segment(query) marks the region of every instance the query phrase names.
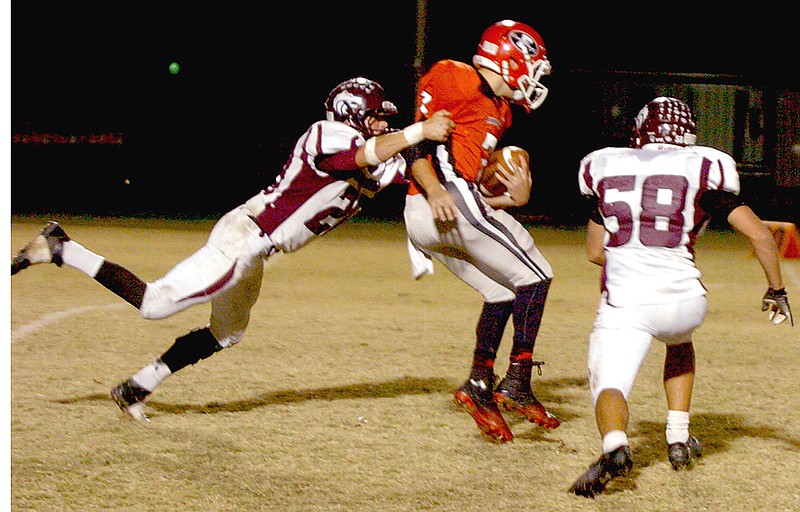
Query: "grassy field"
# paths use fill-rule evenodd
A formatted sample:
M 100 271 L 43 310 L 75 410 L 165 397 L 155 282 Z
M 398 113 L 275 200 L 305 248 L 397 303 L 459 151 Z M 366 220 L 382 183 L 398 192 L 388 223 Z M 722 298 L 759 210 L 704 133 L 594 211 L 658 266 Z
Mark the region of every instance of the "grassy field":
M 267 262 L 261 294 L 245 341 L 169 378 L 148 401 L 152 422 L 143 425 L 125 419 L 107 394 L 110 388 L 162 353 L 176 337 L 207 322 L 209 308 L 205 304 L 159 322 L 142 320 L 134 309 L 77 270 L 49 265 L 30 268 L 11 279 L 11 504 L 14 511 L 483 511 L 797 511 L 800 501 L 800 403 L 800 327 L 771 326 L 759 308 L 766 281 L 745 240 L 730 232 L 708 232 L 698 240 L 698 263 L 710 292 L 708 318 L 696 335 L 698 373 L 692 413 L 692 431 L 704 443 L 705 455 L 693 472 L 674 473 L 667 461 L 663 430 L 666 410 L 660 381 L 664 347 L 655 342 L 631 397 L 632 475 L 593 500 L 568 494 L 568 486 L 599 455 L 600 445 L 589 397 L 585 365 L 587 342 L 597 302 L 599 269 L 585 261 L 582 230 L 529 228 L 556 271 L 535 355 L 546 362 L 533 390 L 563 422 L 551 432 L 509 415 L 516 442 L 498 446 L 482 439 L 470 417 L 452 405 L 452 392 L 468 374 L 481 297 L 437 264 L 435 274 L 414 282 L 406 255 L 403 225 L 355 220 L 296 253 L 276 256 Z M 70 237 L 151 281 L 205 243 L 211 223 L 59 218 Z M 11 218 L 11 248 L 15 252 L 38 232 L 44 218 Z M 783 260 L 785 279 L 796 314 L 800 314 L 800 260 Z M 510 327 L 498 358 L 498 373 L 504 373 L 510 341 Z

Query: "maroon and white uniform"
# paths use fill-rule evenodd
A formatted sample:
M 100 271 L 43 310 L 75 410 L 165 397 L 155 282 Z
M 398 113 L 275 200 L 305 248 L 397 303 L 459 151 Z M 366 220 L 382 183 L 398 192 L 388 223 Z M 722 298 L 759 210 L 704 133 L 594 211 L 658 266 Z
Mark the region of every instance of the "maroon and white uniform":
M 647 144 L 640 148 L 606 148 L 590 153 L 581 161 L 578 178 L 581 194 L 596 198 L 606 232 L 604 245 L 605 261 L 602 282 L 602 295 L 589 347 L 590 386 L 594 400 L 601 389 L 618 388 L 627 396 L 654 337 L 667 344 L 691 342 L 691 332 L 701 324 L 706 312 L 706 290 L 700 280 L 700 272 L 694 262 L 693 244 L 710 219 L 699 205 L 700 196 L 710 189 L 739 194 L 739 178 L 734 160 L 726 153 L 708 147 Z
M 342 122 L 325 120 L 314 123 L 297 142 L 289 160 L 274 183 L 238 207 L 225 214 L 214 226 L 205 245 L 158 280 L 148 284 L 139 313 L 146 319 L 164 318 L 198 303 L 212 301 L 210 330 L 223 348 L 240 342 L 249 321 L 250 311 L 258 297 L 262 280 L 263 260 L 275 252 L 293 252 L 329 231 L 356 213 L 363 197 L 370 198 L 393 181 L 403 179 L 406 162 L 399 154 L 369 169 L 356 168 L 354 161 L 355 150 L 365 143 L 365 138 L 358 130 Z
M 246 207 L 251 213 L 255 222 L 270 239 L 275 249 L 284 252 L 291 252 L 303 246 L 316 236 L 320 236 L 356 213 L 362 196 L 370 197 L 405 172 L 405 162 L 399 154 L 369 171 L 365 169 L 355 171 L 344 169 L 342 174 L 321 171 L 316 167 L 315 159 L 320 156 L 349 151 L 364 144 L 364 139 L 357 131 L 346 124 L 334 121 L 319 121 L 312 126 L 296 144 L 292 157 L 275 183 L 246 202 Z
M 579 179 L 581 193 L 599 198 L 605 226 L 610 235 L 605 247 L 606 260 L 604 289 L 611 304 L 617 306 L 667 303 L 706 294 L 699 280 L 700 273 L 694 263 L 693 250 L 694 243 L 708 219 L 696 202 L 705 190 L 723 190 L 739 194 L 739 179 L 734 160 L 728 155 L 713 148 L 696 146 L 683 147 L 673 146 L 668 150 L 651 150 L 647 144 L 643 149 L 623 148 L 608 148 L 591 153 L 582 161 Z

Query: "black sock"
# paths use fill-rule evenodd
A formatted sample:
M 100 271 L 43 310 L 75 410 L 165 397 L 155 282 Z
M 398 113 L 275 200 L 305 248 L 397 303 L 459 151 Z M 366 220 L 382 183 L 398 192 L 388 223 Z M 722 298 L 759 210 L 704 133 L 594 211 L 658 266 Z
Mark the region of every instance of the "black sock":
M 542 319 L 546 299 L 551 281 L 550 279 L 530 285 L 521 287 L 517 290 L 517 295 L 513 302 L 513 318 L 514 332 L 513 343 L 511 351 L 512 361 L 515 355 L 523 357 L 527 353 L 532 354 Z
M 138 309 L 141 305 L 146 287 L 146 283 L 124 267 L 109 261 L 104 261 L 94 278 L 98 282 L 117 295 Z
M 484 303 L 482 311 L 476 329 L 476 344 L 472 366 L 472 378 L 478 379 L 491 380 L 494 375 L 493 367 L 497 352 L 506 326 L 512 310 L 512 301 L 497 303 Z
M 490 303 L 484 303 L 482 311 L 476 329 L 476 352 L 481 352 L 493 358 L 495 357 L 503 336 L 508 320 L 511 315 L 513 302 Z
M 194 330 L 176 339 L 175 343 L 160 357 L 161 361 L 174 373 L 191 364 L 192 365 L 201 360 L 209 357 L 223 348 L 218 342 L 208 328 Z

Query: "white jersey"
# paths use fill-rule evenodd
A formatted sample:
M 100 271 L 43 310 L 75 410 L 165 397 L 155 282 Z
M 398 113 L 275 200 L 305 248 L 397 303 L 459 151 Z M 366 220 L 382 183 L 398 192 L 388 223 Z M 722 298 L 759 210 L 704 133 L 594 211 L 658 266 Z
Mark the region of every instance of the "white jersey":
M 329 155 L 361 146 L 366 142 L 362 134 L 343 122 L 322 120 L 313 124 L 297 142 L 292 154 L 275 183 L 246 202 L 255 222 L 272 241 L 275 249 L 284 252 L 291 252 L 307 244 L 313 237 L 322 235 L 359 211 L 362 195 L 369 198 L 405 173 L 406 161 L 398 154 L 375 167 L 355 171 L 343 171 L 340 176 L 317 169 L 316 158 L 321 155 Z
M 171 269 L 165 276 L 147 285 L 139 310 L 143 318 L 165 318 L 196 304 L 212 301 L 212 311 L 209 328 L 221 346 L 228 347 L 241 341 L 249 321 L 251 309 L 259 295 L 263 274 L 263 260 L 276 251 L 291 252 L 330 230 L 357 212 L 362 196 L 371 197 L 405 172 L 405 160 L 398 155 L 377 166 L 367 169 L 354 169 L 352 160 L 329 161 L 327 167 L 342 166 L 341 170 L 321 171 L 316 164 L 316 157 L 350 152 L 365 143 L 363 136 L 356 130 L 341 122 L 321 121 L 313 124 L 298 141 L 289 160 L 273 185 L 222 216 L 214 226 L 205 245 Z
M 590 153 L 581 161 L 578 178 L 581 194 L 597 197 L 606 231 L 604 246 L 606 260 L 603 275 L 603 289 L 609 305 L 624 306 L 671 303 L 705 295 L 706 291 L 700 280 L 700 273 L 694 262 L 693 246 L 696 238 L 710 219 L 697 203 L 705 190 L 722 190 L 738 194 L 740 185 L 735 162 L 728 154 L 712 148 L 699 146 L 685 147 L 650 144 L 641 149 L 623 148 L 606 148 Z

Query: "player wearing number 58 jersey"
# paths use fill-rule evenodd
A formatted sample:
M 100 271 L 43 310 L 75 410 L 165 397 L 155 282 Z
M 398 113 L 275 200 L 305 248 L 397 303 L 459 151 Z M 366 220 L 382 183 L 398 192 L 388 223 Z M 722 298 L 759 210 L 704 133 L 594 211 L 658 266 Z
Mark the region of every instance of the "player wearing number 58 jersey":
M 593 152 L 582 160 L 579 183 L 582 194 L 599 198 L 599 210 L 610 232 L 605 247 L 606 257 L 603 286 L 607 302 L 613 306 L 626 306 L 669 303 L 705 295 L 705 290 L 700 281 L 700 273 L 694 262 L 693 249 L 695 240 L 709 219 L 699 202 L 704 192 L 719 191 L 739 195 L 740 187 L 736 164 L 732 157 L 714 148 L 697 146 L 668 150 L 661 148 L 647 147 L 645 151 L 637 148 L 607 148 Z
M 168 376 L 242 340 L 262 283 L 263 261 L 275 252 L 293 252 L 355 215 L 363 198 L 369 198 L 395 180 L 402 180 L 406 165 L 400 152 L 426 139 L 444 141 L 454 125 L 446 112 L 437 112 L 431 118 L 396 132 L 390 132 L 387 117 L 398 112 L 378 83 L 360 76 L 341 83 L 331 91 L 325 104 L 327 119 L 315 122 L 298 140 L 284 168 L 273 184 L 221 217 L 214 226 L 205 245 L 154 282 L 146 282 L 128 270 L 90 251 L 70 238 L 56 222 L 52 222 L 12 260 L 12 275 L 33 264 L 50 262 L 73 267 L 87 274 L 135 307 L 144 319 L 163 319 L 196 304 L 211 302 L 211 315 L 208 325 L 178 338 L 166 352 L 113 389 L 111 395 L 122 410 L 134 419 L 147 420 L 144 410 L 145 398 Z
M 603 266 L 601 298 L 589 343 L 588 360 L 589 385 L 604 453 L 569 489 L 576 494 L 591 497 L 600 492 L 611 478 L 626 474 L 632 466 L 632 456 L 626 432 L 628 421 L 627 401 L 635 379 L 654 338 L 666 344 L 663 383 L 668 407 L 665 433 L 668 457 L 674 470 L 689 469 L 702 452 L 699 440 L 689 434 L 689 413 L 695 370 L 695 361 L 692 334 L 702 323 L 707 311 L 706 292 L 694 260 L 694 241 L 712 217 L 723 219 L 749 239 L 769 284 L 761 303 L 772 323 L 793 322 L 781 275 L 778 251 L 770 231 L 739 197 L 739 180 L 735 162 L 728 154 L 709 147 L 695 146 L 696 126 L 690 106 L 676 98 L 658 97 L 644 106 L 635 119 L 631 148 L 606 148 L 590 153 L 581 162 L 578 175 L 580 191 L 598 204 L 588 225 L 587 253 L 591 262 Z

